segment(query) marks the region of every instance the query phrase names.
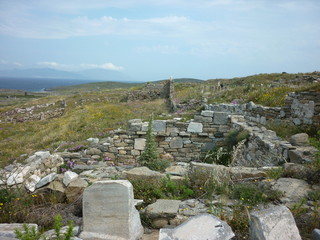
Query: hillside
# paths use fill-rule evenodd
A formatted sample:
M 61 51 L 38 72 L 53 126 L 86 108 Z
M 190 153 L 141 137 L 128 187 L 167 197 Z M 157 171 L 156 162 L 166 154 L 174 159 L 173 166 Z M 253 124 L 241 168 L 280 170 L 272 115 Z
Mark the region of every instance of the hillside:
M 109 81 L 107 82 L 98 82 L 69 86 L 64 86 L 47 89 L 46 90 L 46 91 L 57 92 L 75 92 L 73 93 L 79 92 L 94 91 L 98 91 L 112 89 L 125 89 L 137 86 L 142 85 L 141 83 L 137 83 L 117 82 L 113 82 Z
M 169 114 L 167 106 L 164 99 L 127 102 L 127 94 L 133 89 L 142 89 L 145 84 L 110 82 L 98 82 L 54 89 L 51 95 L 35 94 L 26 96 L 22 95 L 8 99 L 6 95 L 2 96 L 0 112 L 0 126 L 2 130 L 0 134 L 1 164 L 8 163 L 22 154 L 29 153 L 41 149 L 53 150 L 62 143 L 81 142 L 89 137 L 108 134 L 106 129 L 112 129 L 120 127 L 125 128 L 129 119 L 138 118 L 147 119 L 152 112 L 156 118 L 163 118 L 164 114 Z M 288 92 L 308 90 L 320 91 L 320 82 L 315 80 L 319 78 L 319 73 L 297 74 L 264 74 L 232 79 L 219 79 L 204 81 L 175 83 L 175 96 L 174 100 L 178 108 L 177 113 L 171 114 L 171 118 L 175 116 L 189 118 L 202 107 L 202 101 L 205 97 L 208 103 L 221 102 L 229 103 L 234 100 L 240 103 L 251 101 L 268 106 L 280 106 L 284 104 L 284 98 Z M 41 116 L 44 116 L 45 120 L 31 120 Z M 218 88 L 218 82 L 224 84 L 223 88 Z M 178 79 L 178 81 L 186 81 L 186 79 Z
M 220 218 L 233 232 L 236 240 L 252 238 L 250 214 L 259 211 L 281 212 L 274 221 L 291 216 L 292 225 L 297 225 L 295 236 L 301 234 L 302 240 L 309 240 L 313 229 L 319 228 L 320 180 L 320 73 L 283 74 L 261 74 L 242 78 L 193 81 L 186 79 L 174 83 L 170 81 L 134 84 L 103 82 L 58 88 L 46 93 L 37 94 L 14 90 L 0 90 L 0 223 L 35 222 L 44 230 L 51 228 L 54 216 L 60 214 L 64 220 L 73 220 L 76 226 L 83 226 L 88 204 L 81 204 L 87 200 L 82 193 L 101 180 L 128 180 L 128 187 L 132 184 L 135 198 L 144 200 L 139 209 L 143 226 L 156 233 L 169 224 L 174 227 L 203 213 Z M 107 197 L 96 196 L 89 202 L 96 205 L 96 201 L 106 206 L 106 200 L 120 204 L 114 196 L 114 186 L 112 191 L 103 190 Z M 154 215 L 152 211 L 158 212 L 156 204 L 161 211 L 169 205 L 176 208 L 170 214 Z M 111 209 L 102 207 L 103 211 Z

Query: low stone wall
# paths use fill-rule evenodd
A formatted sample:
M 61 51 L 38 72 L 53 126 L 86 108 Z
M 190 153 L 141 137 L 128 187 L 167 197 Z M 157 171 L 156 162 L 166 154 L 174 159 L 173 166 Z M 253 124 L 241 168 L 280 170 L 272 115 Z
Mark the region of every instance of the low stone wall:
M 221 146 L 225 136 L 227 135 L 230 130 L 230 119 L 226 113 L 215 113 L 212 111 L 202 111 L 202 114 L 196 115 L 194 121 L 184 122 L 177 120 L 156 120 L 153 122 L 153 126 L 158 152 L 163 155 L 169 154 L 173 157 L 175 161 L 189 162 L 193 160 L 198 160 L 202 151 L 206 151 L 213 148 L 215 146 Z M 148 126 L 148 122 L 142 122 L 141 119 L 129 120 L 129 130 L 125 131 L 121 130 L 116 132 L 105 144 L 108 148 L 109 157 L 113 159 L 117 159 L 117 162 L 136 162 L 144 149 L 145 145 Z
M 264 125 L 273 122 L 278 123 L 285 122 L 297 125 L 307 124 L 307 125 L 320 123 L 320 92 L 301 92 L 297 93 L 291 92 L 293 93 L 289 93 L 285 99 L 285 106 L 281 107 L 266 107 L 259 105 L 257 105 L 251 102 L 244 104 L 213 104 L 205 105 L 206 110 L 223 112 L 227 112 L 230 114 L 236 114 L 243 115 L 246 120 L 258 123 Z
M 131 91 L 128 92 L 127 99 L 128 101 L 145 100 L 151 100 L 161 98 L 169 99 L 172 91 L 171 85 L 173 85 L 173 81 L 171 80 L 165 80 L 167 81 L 163 81 L 160 83 L 147 83 L 145 87 L 141 90 Z

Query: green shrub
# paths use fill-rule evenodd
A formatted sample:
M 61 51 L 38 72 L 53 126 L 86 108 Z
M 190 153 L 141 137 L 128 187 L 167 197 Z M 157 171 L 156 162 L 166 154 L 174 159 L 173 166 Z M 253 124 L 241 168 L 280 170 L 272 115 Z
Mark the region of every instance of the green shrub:
M 211 164 L 214 163 L 219 165 L 223 165 L 227 166 L 230 164 L 232 155 L 232 152 L 225 147 L 214 147 L 213 149 L 206 152 L 204 156 L 202 157 L 201 161 L 207 163 Z
M 21 231 L 17 229 L 15 229 L 15 233 L 17 238 L 21 240 L 39 240 L 41 236 L 41 233 L 35 230 L 37 229 L 33 226 L 30 228 L 26 225 L 28 224 L 23 224 L 23 231 Z M 45 237 L 44 239 L 46 239 Z
M 159 159 L 159 155 L 157 151 L 154 135 L 153 137 L 153 115 L 152 115 L 149 120 L 145 149 L 141 155 L 138 161 L 142 164 L 140 165 L 146 166 L 152 170 L 159 171 L 164 171 L 170 164 L 169 160 L 163 159 Z
M 245 139 L 248 139 L 249 137 L 250 136 L 248 131 L 244 130 L 240 131 L 238 130 L 234 130 L 230 132 L 229 133 L 225 139 L 225 143 L 228 150 L 232 151 L 235 146 L 241 141 Z
M 193 196 L 195 192 L 191 188 L 188 180 L 186 179 L 178 183 L 177 183 L 171 179 L 170 175 L 165 175 L 167 176 L 158 181 L 140 180 L 142 179 L 136 180 L 131 180 L 132 186 L 133 184 L 134 194 L 135 198 L 143 199 L 145 204 L 149 204 L 155 202 L 156 200 L 161 198 L 166 199 L 187 199 Z
M 252 205 L 254 205 L 265 202 L 266 200 L 266 196 L 256 185 L 247 183 L 242 183 L 244 184 L 237 184 L 233 185 L 231 195 L 232 198 L 240 200 L 245 204 Z
M 278 168 L 273 168 L 267 171 L 267 176 L 272 179 L 278 179 L 282 176 L 283 172 L 283 168 L 279 166 Z
M 74 236 L 73 229 L 73 225 L 71 221 L 69 222 L 67 231 L 63 234 L 61 233 L 62 223 L 62 216 L 58 215 L 54 217 L 54 226 L 53 226 L 55 234 L 54 240 L 69 240 Z M 43 235 L 36 231 L 34 226 L 30 228 L 25 224 L 23 224 L 23 231 L 21 231 L 17 229 L 16 228 L 15 233 L 18 239 L 23 240 L 37 240 L 41 239 L 45 240 L 46 236 Z

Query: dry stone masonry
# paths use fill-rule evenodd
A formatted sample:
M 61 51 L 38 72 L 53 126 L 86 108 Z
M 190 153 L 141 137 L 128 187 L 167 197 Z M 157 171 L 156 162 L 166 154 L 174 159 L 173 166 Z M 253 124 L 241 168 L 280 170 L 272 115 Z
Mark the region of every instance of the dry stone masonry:
M 319 92 L 311 92 L 292 92 L 287 95 L 285 99 L 285 105 L 282 107 L 265 107 L 261 105 L 257 105 L 252 102 L 244 104 L 210 104 L 205 106 L 206 109 L 217 112 L 228 112 L 229 114 L 233 114 L 240 115 L 244 116 L 247 121 L 254 122 L 264 125 L 274 122 L 277 123 L 282 123 L 284 122 L 296 125 L 301 125 L 306 124 L 308 125 L 320 122 L 320 96 Z

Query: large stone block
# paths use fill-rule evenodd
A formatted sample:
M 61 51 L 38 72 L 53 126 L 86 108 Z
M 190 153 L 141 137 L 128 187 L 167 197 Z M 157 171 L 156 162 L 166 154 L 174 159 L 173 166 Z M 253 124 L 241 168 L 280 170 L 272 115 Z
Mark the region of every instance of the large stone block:
M 299 232 L 292 214 L 288 208 L 284 206 L 276 206 L 271 208 L 258 211 L 251 212 L 250 217 L 250 240 L 272 240 L 276 239 L 287 240 L 301 240 Z
M 203 214 L 191 218 L 179 226 L 173 229 L 160 229 L 159 240 L 230 240 L 235 236 L 230 226 L 226 223 L 215 216 L 208 214 Z
M 182 148 L 183 146 L 183 139 L 180 137 L 173 137 L 170 142 L 170 148 Z
M 214 112 L 213 123 L 216 124 L 228 124 L 229 116 L 229 114 L 225 112 Z
M 173 218 L 178 214 L 179 206 L 179 204 L 182 202 L 179 200 L 172 200 L 162 199 L 158 199 L 156 202 L 148 206 L 145 210 L 146 215 L 151 218 L 153 219 L 156 218 Z
M 298 133 L 300 134 L 296 134 L 290 137 L 289 142 L 294 146 L 305 146 L 309 145 L 309 137 L 307 133 Z
M 146 139 L 142 138 L 136 138 L 134 141 L 134 149 L 137 150 L 144 150 L 146 142 Z
M 312 190 L 311 187 L 306 181 L 298 179 L 290 178 L 279 178 L 276 183 L 272 186 L 273 189 L 282 192 L 284 195 L 284 200 L 294 202 L 298 202 L 309 193 L 307 192 Z
M 154 120 L 153 123 L 153 131 L 156 132 L 166 132 L 166 121 L 164 120 Z
M 131 183 L 126 180 L 110 180 L 108 181 L 102 181 L 96 182 L 85 190 L 83 196 L 83 231 L 80 236 L 83 240 L 100 240 L 104 239 L 117 240 L 132 240 L 139 239 L 143 233 L 143 227 L 142 227 L 139 214 L 134 205 L 133 188 Z
M 197 133 L 201 133 L 203 131 L 203 127 L 202 123 L 194 122 L 190 122 L 188 126 L 187 132 L 188 131 L 189 132 Z

